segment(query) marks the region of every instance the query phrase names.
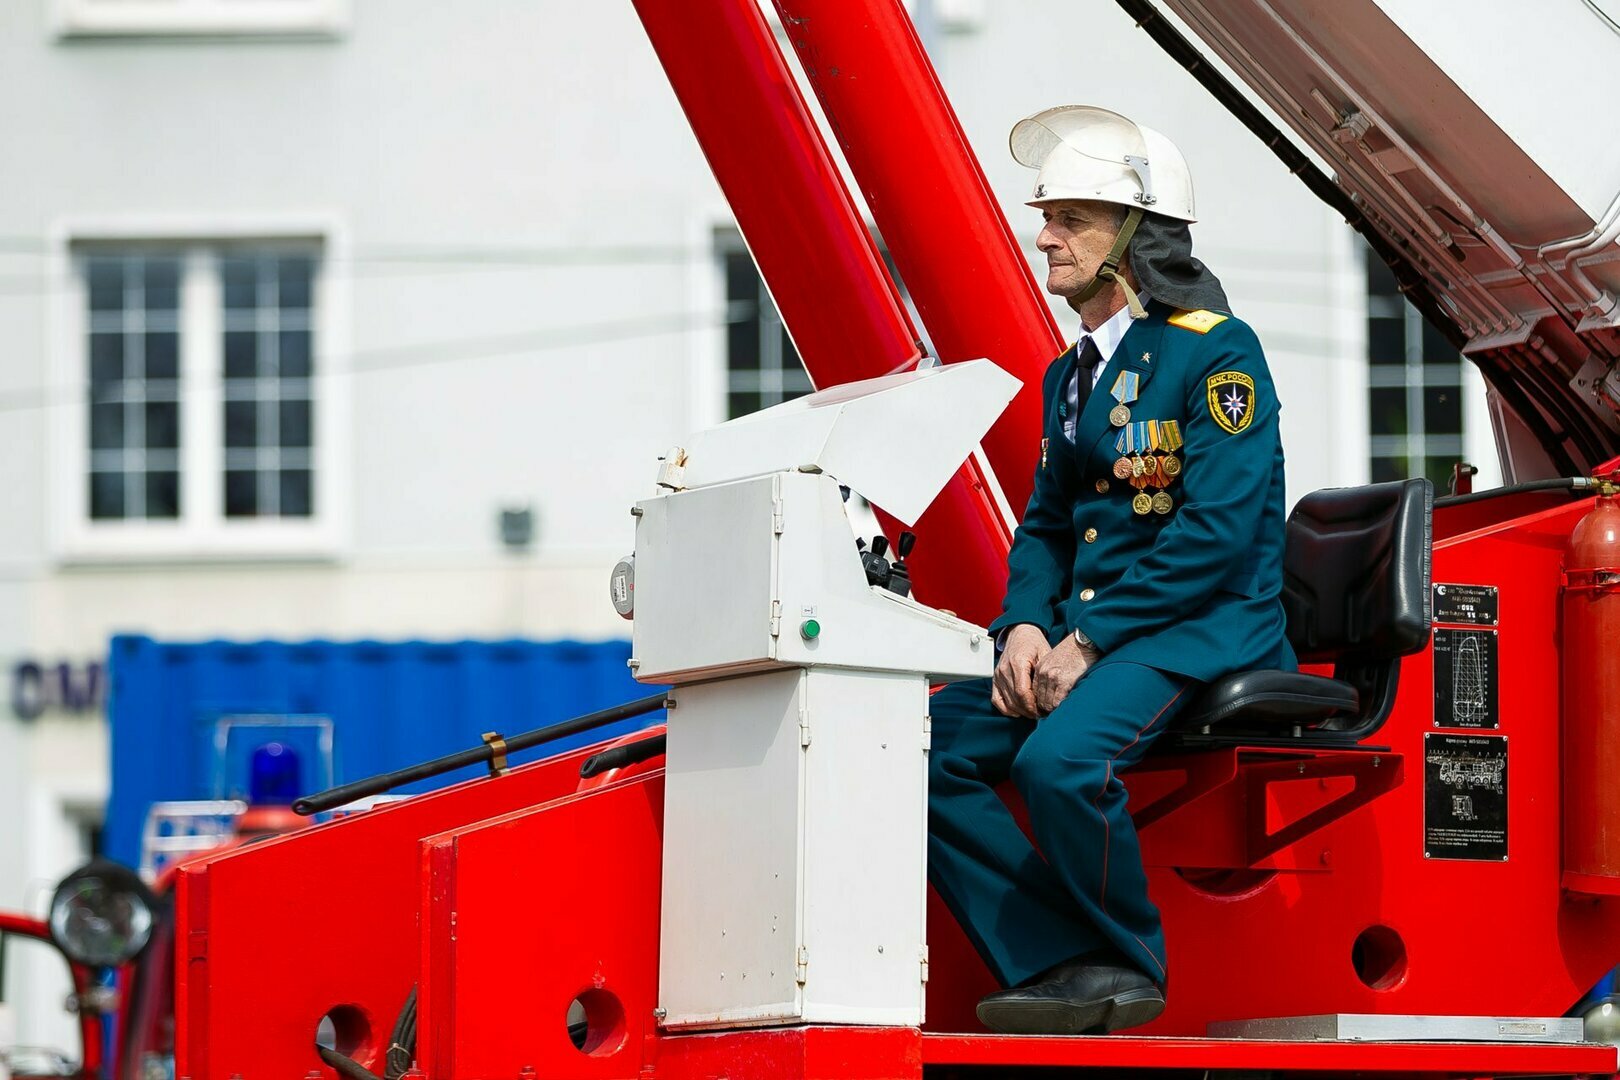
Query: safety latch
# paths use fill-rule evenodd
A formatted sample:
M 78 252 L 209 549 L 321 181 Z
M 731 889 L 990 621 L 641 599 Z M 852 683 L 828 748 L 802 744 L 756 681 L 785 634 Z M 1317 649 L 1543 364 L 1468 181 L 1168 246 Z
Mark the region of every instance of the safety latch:
M 509 770 L 507 758 L 507 745 L 505 739 L 497 732 L 486 732 L 481 736 L 484 743 L 490 747 L 491 755 L 489 762 L 489 772 L 491 777 L 499 777 L 505 775 Z

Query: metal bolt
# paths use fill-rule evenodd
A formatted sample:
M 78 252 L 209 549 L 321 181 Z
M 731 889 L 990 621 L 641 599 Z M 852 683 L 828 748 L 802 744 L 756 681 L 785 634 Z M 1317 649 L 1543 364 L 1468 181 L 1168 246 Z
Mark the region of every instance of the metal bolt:
M 656 1007 L 653 1011 L 654 1020 L 661 1022 L 667 1018 L 667 1010 L 662 1007 Z

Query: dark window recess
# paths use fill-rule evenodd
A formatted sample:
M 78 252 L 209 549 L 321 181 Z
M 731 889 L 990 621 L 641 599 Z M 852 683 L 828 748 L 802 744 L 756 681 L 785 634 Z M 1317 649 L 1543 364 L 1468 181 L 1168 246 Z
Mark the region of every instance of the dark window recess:
M 176 252 L 97 250 L 80 256 L 79 267 L 87 291 L 87 380 L 85 401 L 89 466 L 85 482 L 89 517 L 102 522 L 129 519 L 177 519 L 181 513 L 178 474 L 183 435 L 180 413 L 179 309 L 181 260 Z
M 729 418 L 745 415 L 809 393 L 813 388 L 794 345 L 748 252 L 723 239 L 721 257 L 726 277 L 727 409 Z
M 309 517 L 313 512 L 314 403 L 315 345 L 313 333 L 315 259 L 308 255 L 270 249 L 234 251 L 220 259 L 224 299 L 224 513 L 227 518 L 268 517 Z
M 1394 276 L 1376 256 L 1365 250 L 1368 299 L 1368 322 L 1370 474 L 1375 482 L 1425 475 L 1442 487 L 1449 482 L 1453 465 L 1462 458 L 1464 429 L 1463 386 L 1463 358 L 1436 330 L 1431 329 L 1398 291 Z

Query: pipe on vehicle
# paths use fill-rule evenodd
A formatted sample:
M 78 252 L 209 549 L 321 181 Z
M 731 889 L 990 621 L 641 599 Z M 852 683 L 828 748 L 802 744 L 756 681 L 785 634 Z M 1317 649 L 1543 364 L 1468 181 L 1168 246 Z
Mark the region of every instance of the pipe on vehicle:
M 1563 835 L 1562 885 L 1568 891 L 1597 895 L 1620 895 L 1620 787 L 1614 780 L 1620 773 L 1620 665 L 1615 664 L 1613 646 L 1620 638 L 1620 507 L 1613 483 L 1606 483 L 1591 509 L 1575 526 L 1566 552 L 1562 591 Z
M 818 388 L 888 374 L 915 364 L 921 356 L 918 337 L 854 201 L 841 178 L 770 29 L 754 0 L 634 0 L 634 5 L 813 382 Z M 937 498 L 918 526 L 919 544 L 910 564 L 919 600 L 984 624 L 997 615 L 1004 590 L 1010 528 L 995 506 L 987 479 L 970 460 Z M 1039 433 L 1030 433 L 1026 455 L 1030 474 Z

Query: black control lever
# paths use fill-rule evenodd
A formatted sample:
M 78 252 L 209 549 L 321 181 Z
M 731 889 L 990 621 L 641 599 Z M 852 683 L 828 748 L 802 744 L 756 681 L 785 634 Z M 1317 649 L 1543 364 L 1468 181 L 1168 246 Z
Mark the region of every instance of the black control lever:
M 864 539 L 857 538 L 856 543 L 862 565 L 869 585 L 886 588 L 890 587 L 891 565 L 884 556 L 888 549 L 888 542 L 886 537 L 880 534 L 872 539 L 871 549 L 867 549 Z
M 909 557 L 915 545 L 916 537 L 914 533 L 904 530 L 900 535 L 897 547 L 898 557 L 891 566 L 889 580 L 885 583 L 885 587 L 901 596 L 909 596 L 912 586 L 905 560 Z

